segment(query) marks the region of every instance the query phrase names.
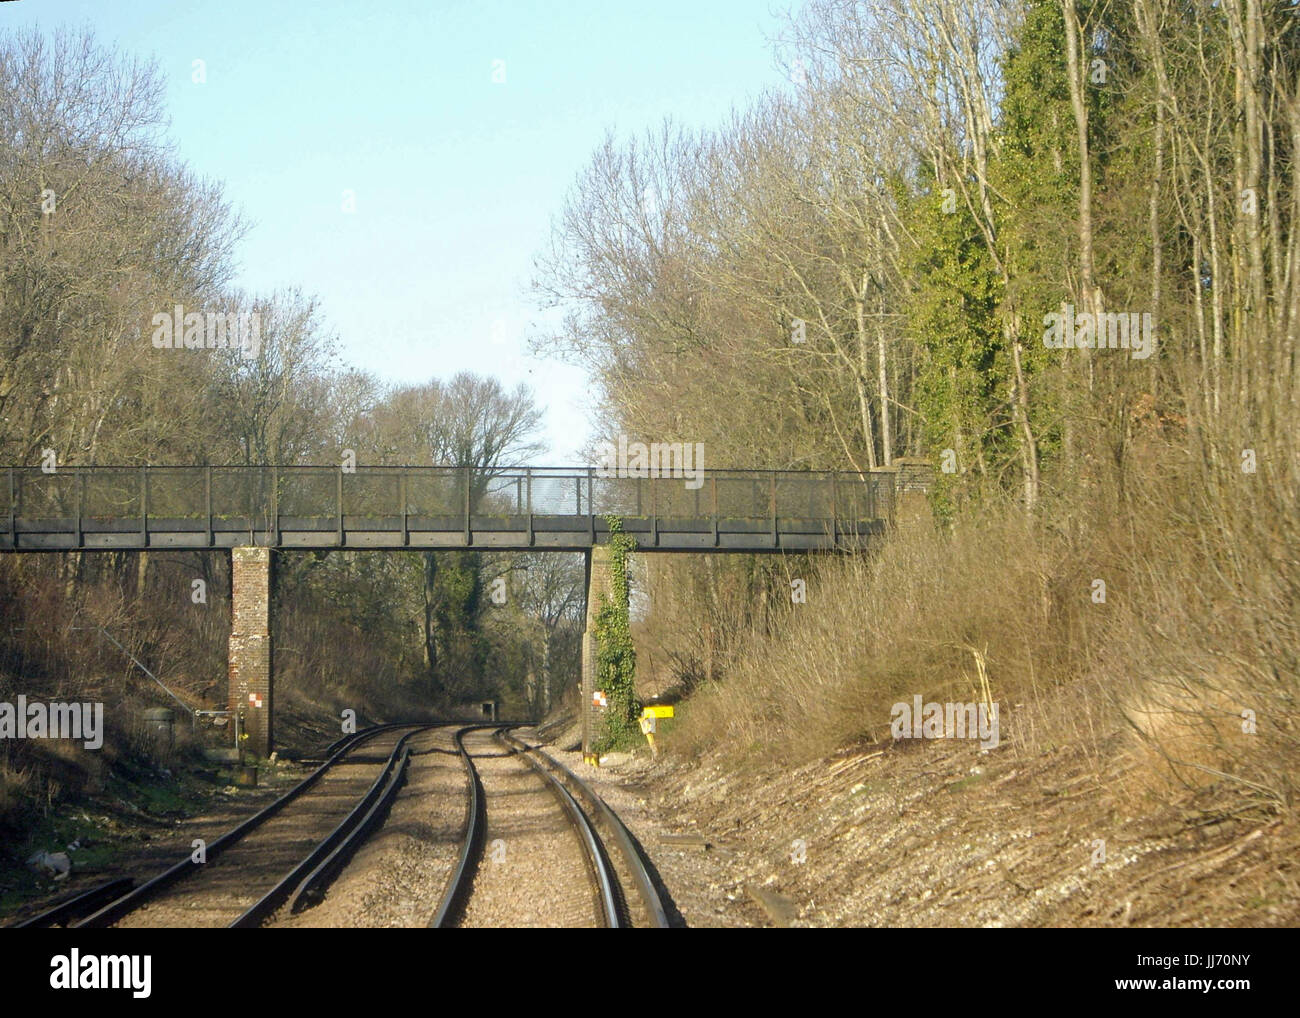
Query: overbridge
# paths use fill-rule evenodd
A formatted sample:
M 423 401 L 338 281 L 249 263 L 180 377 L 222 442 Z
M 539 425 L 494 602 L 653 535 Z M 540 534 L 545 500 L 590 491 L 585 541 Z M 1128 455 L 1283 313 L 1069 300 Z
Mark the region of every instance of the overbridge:
M 0 467 L 0 552 L 110 551 L 163 549 L 228 550 L 231 555 L 232 607 L 228 681 L 230 710 L 244 712 L 251 749 L 264 757 L 272 747 L 270 601 L 271 552 L 316 549 L 427 551 L 471 548 L 586 553 L 589 606 L 583 648 L 584 701 L 590 708 L 595 660 L 593 627 L 600 594 L 608 590 L 609 517 L 616 517 L 643 552 L 758 553 L 861 550 L 880 538 L 895 518 L 900 503 L 928 488 L 929 466 L 922 461 L 902 461 L 895 466 L 858 473 L 709 469 L 690 477 L 610 476 L 601 468 L 503 468 L 384 466 L 180 466 Z
M 7 500 L 0 503 L 0 550 L 40 551 L 262 547 L 278 549 L 442 549 L 476 547 L 510 550 L 582 551 L 608 541 L 608 515 L 619 516 L 641 550 L 758 552 L 856 549 L 878 536 L 894 512 L 895 478 L 890 472 L 855 474 L 785 471 L 702 471 L 696 478 L 600 477 L 597 468 L 490 469 L 426 467 L 248 467 L 244 466 L 63 467 L 49 474 L 38 468 L 7 468 Z

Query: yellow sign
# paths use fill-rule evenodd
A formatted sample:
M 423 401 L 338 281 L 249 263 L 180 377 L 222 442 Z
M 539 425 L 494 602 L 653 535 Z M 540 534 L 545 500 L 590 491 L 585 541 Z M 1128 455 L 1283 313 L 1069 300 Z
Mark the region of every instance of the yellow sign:
M 669 718 L 674 717 L 674 708 L 670 705 L 649 705 L 643 708 L 642 717 Z

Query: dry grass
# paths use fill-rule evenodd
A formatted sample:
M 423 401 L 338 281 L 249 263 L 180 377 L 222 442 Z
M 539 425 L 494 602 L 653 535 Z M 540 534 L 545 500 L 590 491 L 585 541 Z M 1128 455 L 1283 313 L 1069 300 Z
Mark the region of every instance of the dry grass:
M 1068 742 L 1099 757 L 1105 737 L 1124 730 L 1135 788 L 1151 792 L 1224 780 L 1276 807 L 1291 802 L 1296 779 L 1300 570 L 1294 475 L 1284 470 L 1243 476 L 1228 453 L 1209 464 L 1153 440 L 1121 489 L 1106 485 L 1056 495 L 1031 519 L 1015 506 L 989 506 L 963 517 L 949 534 L 916 527 L 897 531 L 873 559 L 825 560 L 803 605 L 784 605 L 769 634 L 751 631 L 743 649 L 728 662 L 725 679 L 700 686 L 684 709 L 672 745 L 692 753 L 721 745 L 798 764 L 857 740 L 889 737 L 891 704 L 911 700 L 972 702 L 980 699 L 978 658 L 987 662 L 987 680 L 1000 707 L 1001 738 L 1013 752 L 1034 754 Z M 1105 603 L 1093 601 L 1093 580 L 1106 581 Z
M 1008 515 L 982 517 L 949 537 L 917 529 L 899 533 L 874 560 L 859 558 L 826 564 L 809 590 L 808 603 L 786 605 L 770 636 L 755 636 L 751 650 L 735 663 L 726 681 L 701 689 L 692 700 L 678 735 L 686 745 L 697 749 L 721 739 L 774 752 L 793 761 L 819 755 L 860 737 L 876 741 L 889 735 L 892 704 L 920 695 L 926 700 L 980 700 L 978 660 L 985 660 L 992 697 L 1005 706 L 1059 681 L 1059 633 L 1067 627 L 1066 599 L 1087 602 L 1089 577 L 1053 562 L 1052 549 L 1024 522 Z

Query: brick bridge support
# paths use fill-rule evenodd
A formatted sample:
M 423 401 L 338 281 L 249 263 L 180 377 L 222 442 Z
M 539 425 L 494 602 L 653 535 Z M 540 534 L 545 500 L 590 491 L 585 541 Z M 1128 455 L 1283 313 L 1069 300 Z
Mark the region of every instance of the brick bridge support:
M 272 750 L 272 686 L 273 660 L 270 627 L 270 607 L 272 552 L 268 547 L 236 547 L 231 550 L 232 614 L 228 651 L 228 706 L 232 712 L 242 712 L 241 731 L 249 736 L 243 746 L 256 758 L 265 758 Z
M 582 681 L 581 685 L 582 749 L 584 761 L 592 761 L 592 746 L 599 735 L 604 711 L 594 703 L 597 670 L 596 619 L 603 599 L 609 597 L 612 591 L 611 552 L 607 545 L 598 545 L 586 553 L 586 621 L 582 641 Z

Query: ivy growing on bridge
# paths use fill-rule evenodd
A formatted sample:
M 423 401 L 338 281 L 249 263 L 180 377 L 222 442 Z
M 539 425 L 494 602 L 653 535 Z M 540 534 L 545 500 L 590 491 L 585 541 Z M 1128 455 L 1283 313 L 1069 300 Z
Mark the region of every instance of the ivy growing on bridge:
M 623 533 L 621 518 L 609 514 L 606 518 L 610 533 L 611 597 L 601 596 L 601 605 L 595 620 L 596 658 L 596 686 L 605 692 L 607 700 L 604 729 L 596 738 L 592 749 L 598 754 L 633 745 L 639 732 L 637 719 L 640 708 L 635 692 L 635 651 L 630 631 L 629 604 L 629 585 L 627 571 L 628 553 L 635 548 L 635 540 Z

